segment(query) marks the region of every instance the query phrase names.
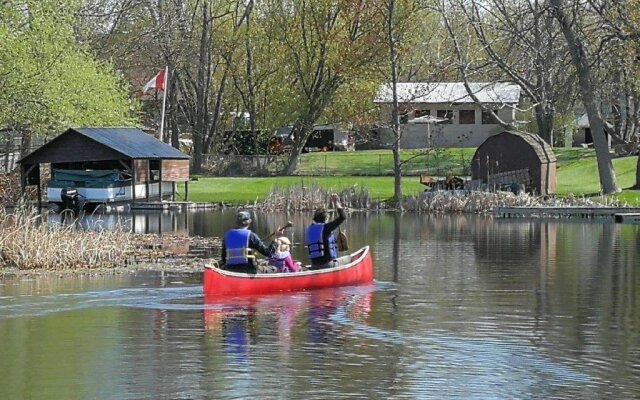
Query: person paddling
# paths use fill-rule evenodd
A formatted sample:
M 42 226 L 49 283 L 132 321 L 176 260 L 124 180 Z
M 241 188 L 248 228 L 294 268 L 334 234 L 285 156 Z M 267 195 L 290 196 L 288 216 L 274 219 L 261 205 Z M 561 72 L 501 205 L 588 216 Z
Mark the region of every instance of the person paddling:
M 275 240 L 268 246 L 253 232 L 249 228 L 252 221 L 249 211 L 239 211 L 236 217 L 236 227 L 229 230 L 225 233 L 222 245 L 221 263 L 223 269 L 236 272 L 248 273 L 253 274 L 257 273 L 257 267 L 254 250 L 266 257 L 272 257 L 278 245 Z M 274 233 L 282 235 L 284 229 L 280 229 Z
M 340 202 L 337 194 L 333 193 L 330 200 L 334 203 L 337 213 L 337 217 L 328 223 L 328 211 L 323 207 L 315 210 L 312 223 L 308 227 L 306 231 L 305 240 L 311 262 L 311 270 L 315 270 L 334 267 L 340 265 L 341 261 L 338 257 L 338 251 L 336 245 L 336 239 L 333 233 L 346 219 L 346 214 Z

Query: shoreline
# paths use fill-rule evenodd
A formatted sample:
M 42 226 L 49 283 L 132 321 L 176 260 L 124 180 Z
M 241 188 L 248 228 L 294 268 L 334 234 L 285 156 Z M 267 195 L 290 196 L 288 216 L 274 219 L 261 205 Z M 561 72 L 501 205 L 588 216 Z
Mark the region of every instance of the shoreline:
M 60 270 L 36 269 L 23 270 L 13 267 L 6 267 L 0 270 L 0 281 L 3 279 L 11 279 L 29 277 L 33 278 L 40 277 L 55 277 L 62 278 L 84 276 L 101 276 L 118 275 L 135 274 L 143 272 L 155 272 L 160 273 L 165 272 L 174 273 L 177 275 L 188 275 L 202 273 L 204 261 L 198 265 L 186 265 L 184 264 L 176 265 L 157 263 L 146 263 L 134 266 L 124 266 L 93 268 L 61 269 Z
M 83 266 L 54 269 L 35 268 L 31 269 L 21 269 L 11 266 L 0 266 L 0 279 L 15 277 L 56 276 L 63 277 L 72 275 L 76 276 L 87 275 L 91 276 L 133 274 L 141 272 L 165 272 L 181 274 L 195 274 L 201 272 L 207 260 L 215 259 L 214 254 L 218 255 L 221 248 L 221 239 L 214 237 L 207 238 L 198 236 L 193 237 L 173 235 L 141 234 L 130 234 L 134 249 L 127 257 L 123 264 L 92 267 Z

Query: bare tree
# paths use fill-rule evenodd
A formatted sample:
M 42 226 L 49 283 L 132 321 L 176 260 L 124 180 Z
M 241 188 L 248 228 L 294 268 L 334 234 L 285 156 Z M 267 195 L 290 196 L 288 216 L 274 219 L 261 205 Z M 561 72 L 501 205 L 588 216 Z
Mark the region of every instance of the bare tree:
M 585 41 L 589 39 L 580 37 L 576 28 L 578 22 L 577 8 L 583 7 L 576 2 L 573 9 L 573 19 L 568 15 L 565 0 L 549 0 L 559 23 L 568 46 L 577 75 L 581 99 L 587 113 L 594 142 L 597 158 L 598 169 L 602 191 L 606 194 L 612 194 L 620 191 L 617 185 L 604 126 L 595 95 L 594 84 L 592 78 L 592 70 L 586 50 Z
M 491 68 L 500 71 L 503 76 L 520 85 L 527 97 L 532 100 L 538 133 L 553 146 L 554 126 L 554 119 L 558 110 L 567 110 L 571 104 L 573 76 L 569 67 L 571 62 L 565 45 L 558 39 L 562 34 L 547 6 L 546 2 L 537 0 L 524 2 L 507 0 L 471 1 L 454 0 L 455 4 L 470 25 L 486 56 L 487 62 L 479 62 L 477 68 L 489 76 Z
M 394 197 L 396 205 L 402 210 L 401 167 L 400 145 L 401 131 L 397 86 L 398 80 L 398 70 L 399 68 L 396 19 L 397 15 L 396 0 L 387 0 L 385 5 L 386 27 L 385 31 L 387 40 L 389 63 L 390 81 L 392 92 L 392 109 L 391 126 L 393 134 L 392 152 L 393 156 L 394 174 Z
M 600 57 L 604 58 L 601 62 L 601 69 L 611 83 L 608 98 L 613 105 L 612 111 L 614 118 L 613 126 L 604 120 L 606 132 L 624 143 L 631 143 L 627 148 L 636 153 L 640 149 L 638 145 L 640 134 L 640 82 L 637 75 L 640 63 L 640 9 L 637 5 L 625 0 L 618 1 L 608 0 L 589 0 L 590 9 L 600 20 L 601 31 L 604 35 L 601 42 L 606 51 L 599 52 Z M 640 156 L 638 161 L 634 188 L 640 189 Z

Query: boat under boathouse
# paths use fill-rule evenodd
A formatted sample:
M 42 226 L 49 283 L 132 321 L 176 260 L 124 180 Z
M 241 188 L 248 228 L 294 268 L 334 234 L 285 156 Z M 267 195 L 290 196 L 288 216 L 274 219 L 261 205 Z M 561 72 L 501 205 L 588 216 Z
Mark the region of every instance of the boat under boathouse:
M 29 185 L 36 185 L 38 193 L 38 204 L 42 205 L 40 186 L 42 175 L 41 164 L 50 164 L 50 174 L 47 185 L 47 202 L 63 204 L 63 195 L 73 191 L 84 204 L 116 203 L 170 199 L 175 200 L 178 182 L 184 182 L 184 200 L 188 202 L 189 156 L 148 134 L 136 128 L 71 128 L 19 160 L 21 167 L 21 185 L 23 193 Z

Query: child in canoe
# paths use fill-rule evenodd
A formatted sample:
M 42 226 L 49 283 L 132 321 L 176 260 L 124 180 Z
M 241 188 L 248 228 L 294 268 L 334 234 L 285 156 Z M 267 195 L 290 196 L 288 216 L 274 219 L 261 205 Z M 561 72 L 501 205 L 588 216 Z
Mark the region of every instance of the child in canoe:
M 281 236 L 275 240 L 277 244 L 276 250 L 273 254 L 269 259 L 269 264 L 278 268 L 278 272 L 298 272 L 300 269 L 300 265 L 294 262 L 290 253 L 290 247 L 291 243 L 289 239 L 285 236 Z

